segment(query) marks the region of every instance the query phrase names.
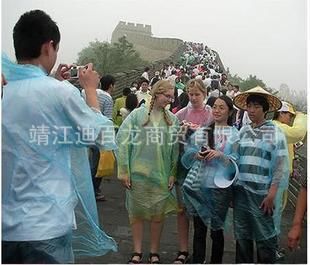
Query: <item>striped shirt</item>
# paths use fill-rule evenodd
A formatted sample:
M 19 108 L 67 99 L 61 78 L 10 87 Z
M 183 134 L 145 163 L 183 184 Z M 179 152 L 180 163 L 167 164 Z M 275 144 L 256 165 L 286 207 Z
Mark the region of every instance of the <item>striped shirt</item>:
M 103 115 L 112 120 L 113 104 L 113 100 L 110 94 L 100 89 L 96 89 L 97 94 L 97 98 L 101 112 Z M 86 99 L 85 90 L 83 89 L 81 93 L 83 98 Z
M 239 152 L 240 156 L 239 165 L 239 177 L 236 185 L 241 185 L 253 192 L 259 194 L 267 194 L 271 184 L 277 184 L 281 185 L 289 171 L 288 154 L 287 146 L 285 137 L 281 130 L 274 125 L 271 121 L 267 121 L 258 127 L 254 128 L 249 125 L 244 126 L 240 131 L 240 147 Z

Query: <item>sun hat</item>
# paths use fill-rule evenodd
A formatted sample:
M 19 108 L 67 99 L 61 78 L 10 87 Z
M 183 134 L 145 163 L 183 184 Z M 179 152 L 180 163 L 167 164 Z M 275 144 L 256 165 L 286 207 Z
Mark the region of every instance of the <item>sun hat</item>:
M 270 93 L 259 86 L 256 86 L 256 87 L 241 93 L 234 98 L 233 101 L 234 105 L 240 109 L 245 110 L 247 110 L 247 105 L 246 101 L 248 96 L 251 95 L 258 95 L 262 96 L 266 98 L 269 105 L 269 109 L 268 112 L 271 112 L 279 110 L 282 106 L 280 99 L 279 99 Z
M 292 104 L 288 103 L 289 102 L 282 101 L 282 107 L 277 111 L 280 112 L 288 112 L 294 115 L 296 115 L 296 112 Z

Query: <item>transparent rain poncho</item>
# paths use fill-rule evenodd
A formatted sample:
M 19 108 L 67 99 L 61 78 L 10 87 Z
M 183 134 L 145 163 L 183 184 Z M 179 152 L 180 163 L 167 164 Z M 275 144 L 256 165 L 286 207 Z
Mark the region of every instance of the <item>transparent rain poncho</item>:
M 267 121 L 260 126 L 253 129 L 250 124 L 245 126 L 240 130 L 240 143 L 239 176 L 234 187 L 234 228 L 236 239 L 245 239 L 261 241 L 269 239 L 279 234 L 280 232 L 281 214 L 283 191 L 287 189 L 288 185 L 289 166 L 287 145 L 285 137 L 281 130 L 274 125 L 271 121 Z M 272 184 L 278 185 L 278 189 L 274 201 L 275 208 L 272 216 L 264 213 L 260 206 L 263 200 L 267 195 Z
M 187 213 L 192 216 L 198 215 L 207 226 L 211 223 L 211 229 L 215 230 L 224 229 L 224 225 L 229 205 L 232 200 L 232 192 L 231 187 L 220 188 L 218 185 L 222 182 L 217 182 L 217 180 L 222 180 L 225 182 L 231 180 L 231 185 L 238 171 L 236 162 L 238 159 L 238 143 L 239 139 L 238 130 L 233 127 L 225 126 L 227 127 L 215 127 L 214 134 L 215 149 L 225 154 L 222 158 L 218 158 L 208 161 L 206 160 L 202 161 L 195 159 L 195 155 L 199 152 L 202 146 L 208 144 L 207 135 L 207 127 L 203 127 L 197 130 L 191 137 L 188 144 L 185 145 L 185 152 L 181 159 L 182 164 L 187 168 L 191 168 L 182 186 L 185 205 Z
M 178 133 L 179 127 L 177 118 L 171 113 L 167 112 L 169 119 L 174 123 L 170 126 L 167 125 L 161 113 L 157 119 L 151 114 L 150 121 L 146 126 L 143 126 L 147 119 L 148 115 L 148 108 L 143 105 L 130 113 L 123 122 L 116 136 L 118 147 L 119 147 L 116 153 L 117 157 L 119 178 L 122 179 L 125 175 L 129 176 L 131 183 L 131 188 L 126 190 L 126 207 L 128 211 L 130 223 L 134 223 L 136 219 L 151 220 L 162 220 L 166 215 L 177 211 L 177 204 L 174 191 L 169 191 L 168 186 L 168 182 L 170 175 L 175 177 L 178 154 Z
M 282 130 L 286 138 L 287 142 L 289 158 L 289 166 L 290 174 L 292 174 L 293 170 L 294 148 L 294 143 L 303 140 L 307 132 L 307 115 L 304 114 L 300 112 L 297 112 L 293 122 L 292 126 L 290 126 L 277 120 L 273 120 L 273 123 Z M 283 199 L 282 212 L 285 208 L 287 203 L 288 197 L 288 191 L 284 189 L 283 194 Z M 281 196 L 280 191 L 277 195 L 277 196 Z
M 96 143 L 100 147 L 106 150 L 115 150 L 113 123 L 105 117 L 89 108 L 82 99 L 78 90 L 66 81 L 60 82 L 47 75 L 42 68 L 31 65 L 20 65 L 12 63 L 6 56 L 2 54 L 2 72 L 9 84 L 4 87 L 4 94 L 2 104 L 2 141 L 2 240 L 9 241 L 20 241 L 43 240 L 55 238 L 59 236 L 72 234 L 72 243 L 75 256 L 96 256 L 103 255 L 110 250 L 117 251 L 117 243 L 100 228 L 90 171 L 86 146 Z M 42 130 L 38 139 L 38 128 L 45 129 L 45 138 Z M 60 130 L 61 125 L 68 130 Z

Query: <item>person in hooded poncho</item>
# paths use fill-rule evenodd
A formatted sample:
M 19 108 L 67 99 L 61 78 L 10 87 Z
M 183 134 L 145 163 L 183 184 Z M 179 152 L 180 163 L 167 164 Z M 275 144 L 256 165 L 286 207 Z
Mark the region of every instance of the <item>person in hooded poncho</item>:
M 289 169 L 290 177 L 293 173 L 294 148 L 294 144 L 298 142 L 303 140 L 307 132 L 307 115 L 300 112 L 296 112 L 294 106 L 288 102 L 282 101 L 282 107 L 278 111 L 274 113 L 273 122 L 276 126 L 280 128 L 286 137 L 288 149 L 289 159 Z M 282 213 L 286 206 L 288 198 L 288 189 L 284 189 L 282 192 L 280 191 L 277 192 L 277 196 L 283 196 L 283 201 L 282 205 L 278 205 L 281 207 L 275 209 L 279 214 L 275 215 L 276 219 L 275 220 L 276 228 L 278 236 L 278 241 L 277 258 L 279 259 L 285 256 L 285 249 L 280 247 L 281 219 Z
M 236 263 L 254 263 L 253 242 L 256 241 L 257 257 L 257 263 L 275 263 L 276 259 L 277 239 L 276 220 L 281 220 L 276 216 L 282 213 L 278 210 L 282 204 L 282 196 L 277 196 L 277 192 L 282 192 L 287 187 L 288 183 L 289 166 L 287 145 L 285 137 L 282 131 L 269 120 L 265 120 L 265 116 L 268 111 L 275 111 L 281 107 L 281 101 L 260 87 L 257 87 L 240 94 L 234 98 L 234 102 L 237 107 L 247 111 L 252 123 L 243 127 L 240 131 L 239 166 L 239 175 L 233 189 L 234 207 L 234 231 L 236 239 Z
M 23 14 L 15 25 L 13 34 L 15 51 L 18 64 L 12 62 L 2 53 L 2 71 L 8 83 L 3 94 L 2 107 L 2 135 L 3 139 L 2 152 L 2 263 L 74 263 L 74 255 L 93 256 L 103 255 L 110 250 L 118 250 L 115 241 L 100 229 L 94 193 L 92 187 L 86 147 L 95 144 L 104 149 L 111 150 L 116 149 L 113 124 L 100 113 L 95 91 L 99 82 L 98 74 L 92 69 L 92 63 L 79 72 L 79 82 L 86 92 L 86 103 L 81 97 L 78 89 L 63 79 L 68 75 L 69 65 L 59 65 L 55 77 L 48 76 L 54 66 L 59 46 L 60 34 L 57 25 L 47 14 L 40 10 L 34 10 Z
M 195 130 L 201 126 L 209 126 L 213 121 L 211 107 L 205 104 L 204 102 L 208 94 L 207 89 L 200 79 L 192 79 L 188 81 L 186 89 L 187 89 L 189 100 L 189 104 L 177 112 L 176 115 L 182 125 L 181 130 L 185 133 L 180 136 L 180 152 L 177 169 L 177 180 L 176 185 L 177 197 L 180 210 L 177 217 L 179 249 L 176 257 L 174 261 L 175 264 L 186 263 L 189 261 L 189 253 L 188 249 L 189 241 L 189 221 L 186 215 L 186 209 L 183 200 L 183 196 L 181 187 L 189 169 L 184 168 L 184 167 L 180 161 L 183 153 L 184 146 L 187 142 L 188 138 Z M 195 223 L 194 225 L 194 232 L 195 230 Z
M 197 130 L 190 138 L 189 144 L 185 145 L 185 152 L 182 157 L 181 161 L 185 167 L 190 169 L 183 183 L 183 195 L 187 213 L 193 217 L 195 228 L 193 243 L 193 256 L 192 263 L 205 263 L 207 225 L 211 227 L 212 246 L 211 263 L 222 263 L 224 248 L 224 225 L 229 206 L 232 200 L 232 186 L 233 181 L 237 175 L 238 170 L 236 162 L 238 159 L 238 149 L 239 139 L 238 130 L 232 126 L 233 102 L 228 96 L 219 96 L 212 107 L 212 111 L 215 122 L 209 126 L 205 126 Z M 207 149 L 203 152 L 201 148 Z
M 168 213 L 177 213 L 177 204 L 175 196 L 173 192 L 178 154 L 178 136 L 179 124 L 177 118 L 170 112 L 164 108 L 174 100 L 174 90 L 168 80 L 160 80 L 153 86 L 150 107 L 146 107 L 145 104 L 131 112 L 124 121 L 119 129 L 116 137 L 118 146 L 117 154 L 118 164 L 118 176 L 126 188 L 126 205 L 132 230 L 133 242 L 133 253 L 129 263 L 136 263 L 142 261 L 142 244 L 144 221 L 150 222 L 151 232 L 150 230 L 151 240 L 149 262 L 159 262 L 159 257 L 158 253 L 159 247 L 159 243 L 164 220 Z

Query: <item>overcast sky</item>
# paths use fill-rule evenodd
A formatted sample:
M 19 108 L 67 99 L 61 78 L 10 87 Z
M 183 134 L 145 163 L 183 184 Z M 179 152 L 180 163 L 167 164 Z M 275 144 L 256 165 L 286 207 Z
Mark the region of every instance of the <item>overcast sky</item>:
M 58 25 L 62 34 L 58 62 L 71 63 L 76 61 L 78 52 L 96 38 L 100 41 L 110 41 L 113 30 L 120 20 L 130 22 L 152 25 L 152 32 L 154 37 L 173 37 L 188 41 L 201 42 L 218 51 L 225 66 L 230 68 L 231 73 L 235 73 L 244 78 L 253 73 L 269 86 L 277 89 L 284 82 L 291 88 L 306 90 L 307 80 L 307 60 L 306 37 L 307 9 L 306 0 L 165 0 L 148 1 L 144 0 L 2 0 L 2 48 L 10 57 L 14 58 L 12 35 L 14 24 L 24 12 L 34 9 L 41 9 L 48 13 Z

